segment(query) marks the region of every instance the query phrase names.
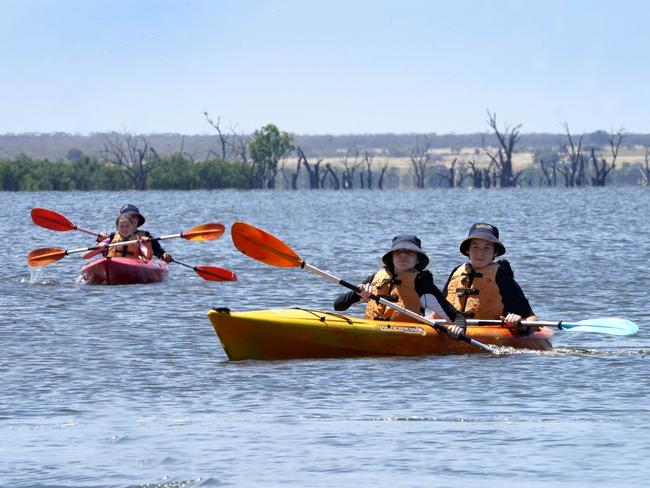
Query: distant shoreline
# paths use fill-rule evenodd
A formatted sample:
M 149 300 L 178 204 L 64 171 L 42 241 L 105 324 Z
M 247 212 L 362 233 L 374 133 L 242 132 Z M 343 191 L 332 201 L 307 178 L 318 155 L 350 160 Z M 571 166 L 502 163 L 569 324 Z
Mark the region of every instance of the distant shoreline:
M 467 160 L 473 155 L 481 160 L 483 143 L 494 148 L 498 145 L 494 134 L 488 133 L 468 134 L 370 134 L 333 136 L 329 135 L 294 135 L 294 145 L 302 148 L 308 158 L 316 162 L 318 158 L 327 158 L 328 162 L 335 163 L 355 149 L 363 154 L 366 150 L 377 161 L 388 160 L 391 166 L 402 167 L 413 149 L 426 138 L 432 154 L 441 157 L 444 162 L 451 162 L 455 156 Z M 0 158 L 12 159 L 21 154 L 37 159 L 57 160 L 65 158 L 73 148 L 89 156 L 98 156 L 109 133 L 82 135 L 62 133 L 34 134 L 0 134 Z M 219 153 L 220 142 L 218 134 L 201 135 L 161 134 L 143 135 L 161 156 L 167 155 L 181 151 L 200 161 Z M 515 149 L 515 164 L 521 168 L 532 163 L 532 151 L 545 149 L 558 150 L 566 141 L 566 134 L 522 134 Z M 650 134 L 626 134 L 621 157 L 631 157 L 633 163 L 643 151 L 642 146 L 650 147 Z M 602 130 L 584 135 L 583 146 L 603 147 L 607 145 L 607 133 Z M 251 136 L 242 134 L 244 141 Z

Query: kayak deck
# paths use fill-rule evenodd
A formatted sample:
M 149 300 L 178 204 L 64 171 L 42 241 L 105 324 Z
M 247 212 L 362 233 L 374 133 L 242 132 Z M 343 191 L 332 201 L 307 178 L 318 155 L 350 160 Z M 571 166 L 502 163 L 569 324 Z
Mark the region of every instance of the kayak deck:
M 81 275 L 83 279 L 87 284 L 100 285 L 146 284 L 160 282 L 164 281 L 167 276 L 168 272 L 166 263 L 158 261 L 146 261 L 130 258 L 121 258 L 102 258 L 92 261 L 84 266 L 81 271 Z
M 462 341 L 455 341 L 427 324 L 368 320 L 325 311 L 298 309 L 275 309 L 232 313 L 227 309 L 213 309 L 208 312 L 208 316 L 227 355 L 230 360 L 257 359 L 268 360 L 306 358 L 333 358 L 365 356 L 406 356 L 462 354 L 476 353 L 484 351 Z M 551 348 L 552 331 L 545 327 L 527 335 L 502 326 L 468 326 L 466 335 L 484 344 L 534 350 L 546 350 Z

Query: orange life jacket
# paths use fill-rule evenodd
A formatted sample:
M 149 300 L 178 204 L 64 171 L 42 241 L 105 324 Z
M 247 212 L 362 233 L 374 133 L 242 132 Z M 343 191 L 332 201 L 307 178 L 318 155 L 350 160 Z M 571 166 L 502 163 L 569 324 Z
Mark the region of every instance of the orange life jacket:
M 130 258 L 148 260 L 151 256 L 145 256 L 142 251 L 140 243 L 135 243 L 123 246 L 117 246 L 109 248 L 106 255 L 108 257 L 126 257 Z M 126 237 L 122 237 L 117 231 L 109 244 L 111 244 L 134 240 L 139 236 L 144 236 L 144 233 L 139 231 Z
M 415 279 L 419 273 L 412 270 L 405 271 L 399 274 L 394 278 L 385 268 L 376 273 L 371 283 L 373 287 L 373 293 L 378 296 L 392 302 L 401 307 L 423 315 L 423 310 L 420 298 L 415 289 Z M 365 317 L 368 319 L 385 319 L 393 321 L 416 322 L 416 320 L 383 304 L 378 303 L 371 299 L 366 306 Z
M 494 262 L 483 268 L 474 270 L 469 263 L 459 266 L 449 280 L 446 298 L 453 306 L 467 317 L 477 319 L 498 319 L 503 313 L 504 305 L 500 289 L 496 283 L 496 274 L 501 264 Z

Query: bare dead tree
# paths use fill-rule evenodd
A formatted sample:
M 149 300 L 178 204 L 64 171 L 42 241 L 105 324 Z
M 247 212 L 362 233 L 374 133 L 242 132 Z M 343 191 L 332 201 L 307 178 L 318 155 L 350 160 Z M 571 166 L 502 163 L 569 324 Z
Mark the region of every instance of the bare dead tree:
M 178 155 L 179 154 L 188 159 L 193 163 L 194 163 L 196 159 L 196 155 L 185 151 L 185 137 L 184 134 L 181 138 L 180 146 L 178 151 Z
M 640 179 L 641 185 L 646 187 L 650 186 L 650 148 L 645 146 L 645 151 L 644 166 L 639 168 L 641 177 Z
M 597 157 L 595 148 L 591 148 L 591 160 L 595 174 L 592 178 L 592 185 L 595 186 L 604 187 L 609 175 L 616 167 L 616 162 L 621 144 L 626 134 L 623 129 L 621 129 L 614 134 L 608 134 L 608 141 L 611 153 L 611 162 L 608 162 L 606 158 L 599 153 Z
M 545 160 L 540 158 L 537 162 L 538 162 L 542 171 L 544 178 L 544 182 L 547 186 L 551 186 L 553 187 L 557 186 L 558 161 L 554 160 Z
M 150 172 L 159 160 L 158 154 L 150 145 L 147 139 L 143 136 L 137 136 L 126 132 L 124 133 L 112 133 L 105 136 L 104 146 L 101 152 L 101 156 L 105 162 L 122 168 L 133 183 L 136 190 L 142 191 L 146 190 L 147 182 L 147 178 Z
M 485 189 L 490 188 L 497 185 L 498 177 L 497 172 L 491 168 L 492 164 L 486 168 L 483 168 L 483 184 Z
M 414 179 L 415 187 L 421 189 L 425 187 L 426 178 L 432 163 L 431 157 L 429 152 L 430 148 L 430 143 L 427 137 L 423 135 L 421 143 L 420 136 L 416 136 L 416 146 L 411 150 L 410 158 L 412 173 Z
M 295 171 L 291 173 L 291 186 L 292 190 L 297 190 L 299 175 L 300 177 L 301 166 L 301 162 L 300 158 L 299 158 L 296 163 L 296 169 Z M 281 170 L 281 172 L 284 176 L 284 171 Z M 283 165 L 284 167 L 284 162 Z
M 464 168 L 461 164 L 457 169 L 456 164 L 459 162 L 457 157 L 453 159 L 453 160 L 450 166 L 443 172 L 439 173 L 440 178 L 448 183 L 448 187 L 453 188 L 462 188 L 464 177 L 465 179 Z
M 298 155 L 299 160 L 304 166 L 308 173 L 309 177 L 310 189 L 317 189 L 321 188 L 320 166 L 323 159 L 319 159 L 312 167 L 302 148 L 299 145 L 296 150 Z
M 380 168 L 380 170 L 378 182 L 378 188 L 383 191 L 383 182 L 385 175 L 385 174 L 389 167 L 388 163 L 384 163 Z
M 235 127 L 231 127 L 228 133 L 224 132 L 220 124 L 220 117 L 218 117 L 216 123 L 210 118 L 208 113 L 204 111 L 204 115 L 207 121 L 217 132 L 219 140 L 219 151 L 208 150 L 208 157 L 213 156 L 225 160 L 239 160 L 245 163 L 249 163 L 248 150 L 248 142 L 250 138 L 238 133 Z
M 373 156 L 367 151 L 365 151 L 364 161 L 366 167 L 365 174 L 365 178 L 367 189 L 371 190 L 373 185 L 373 179 L 372 168 Z M 362 187 L 363 189 L 363 184 Z
M 472 184 L 474 188 L 483 188 L 484 182 L 484 172 L 482 168 L 478 167 L 478 163 L 474 160 L 470 160 L 472 161 L 468 161 L 468 166 L 469 165 L 472 171 L 471 175 L 472 179 Z
M 485 141 L 483 139 L 483 149 L 493 164 L 498 175 L 498 179 L 501 187 L 516 187 L 522 171 L 517 172 L 513 171 L 512 155 L 514 151 L 514 147 L 519 139 L 519 132 L 521 124 L 514 127 L 505 126 L 502 133 L 498 128 L 496 118 L 496 113 L 491 113 L 488 109 L 487 113 L 489 118 L 488 123 L 496 135 L 499 145 L 498 149 L 495 153 L 491 152 L 485 145 Z
M 568 144 L 564 144 L 561 149 L 560 162 L 558 170 L 565 180 L 565 187 L 586 186 L 585 165 L 585 157 L 582 151 L 582 142 L 584 137 L 583 133 L 576 142 L 570 131 L 568 124 L 565 121 L 564 126 L 567 136 Z
M 228 154 L 227 149 L 229 144 L 228 135 L 224 134 L 220 127 L 220 117 L 217 117 L 217 122 L 215 123 L 209 116 L 207 111 L 204 111 L 203 113 L 207 121 L 217 132 L 220 144 L 221 154 L 215 153 L 214 151 L 210 150 L 211 153 L 223 160 L 227 160 Z
M 320 182 L 321 188 L 325 188 L 325 181 L 328 176 L 333 189 L 338 190 L 340 189 L 340 184 L 339 179 L 336 173 L 333 169 L 330 163 L 325 163 L 325 170 L 322 177 Z
M 360 155 L 359 150 L 355 143 L 347 149 L 345 157 L 340 161 L 343 167 L 342 180 L 342 188 L 345 190 L 354 189 L 354 177 L 356 172 L 363 162 L 359 157 Z M 352 160 L 350 159 L 352 153 L 354 156 Z

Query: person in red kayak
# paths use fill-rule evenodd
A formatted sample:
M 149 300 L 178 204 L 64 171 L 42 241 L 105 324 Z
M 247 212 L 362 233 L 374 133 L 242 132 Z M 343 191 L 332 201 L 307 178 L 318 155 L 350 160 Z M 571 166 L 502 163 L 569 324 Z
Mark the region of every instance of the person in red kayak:
M 487 223 L 475 223 L 470 227 L 468 235 L 460 244 L 460 252 L 469 258 L 468 262 L 457 266 L 451 273 L 442 292 L 448 301 L 468 318 L 491 320 L 501 320 L 510 327 L 516 327 L 523 332 L 530 331 L 521 325 L 522 320 L 536 321 L 537 319 L 523 291 L 514 278 L 514 274 L 508 260 L 495 261 L 496 257 L 505 254 L 506 248 L 499 239 L 499 228 Z
M 119 214 L 128 216 L 132 218 L 137 229 L 145 223 L 145 218 L 141 214 L 136 206 L 132 204 L 126 204 L 120 208 Z M 154 256 L 165 261 L 165 262 L 169 263 L 173 260 L 172 255 L 164 250 L 159 241 L 155 240 L 148 241 Z M 140 240 L 147 241 L 152 237 L 148 231 L 138 230 L 137 232 L 140 236 Z M 98 237 L 98 241 L 102 241 L 112 236 L 114 234 L 101 233 Z
M 420 239 L 413 235 L 402 234 L 393 238 L 391 248 L 382 256 L 383 267 L 358 285 L 359 292 L 353 291 L 339 295 L 335 300 L 334 309 L 338 311 L 344 311 L 357 302 L 367 303 L 365 317 L 369 319 L 414 322 L 415 319 L 368 298 L 372 293 L 411 311 L 424 315 L 427 309 L 434 312 L 426 317 L 435 318 L 442 318 L 455 321 L 448 328 L 450 335 L 456 338 L 466 330 L 466 320 L 464 315 L 458 312 L 446 299 L 434 283 L 432 273 L 424 268 L 428 267 L 429 259 L 422 249 Z
M 137 242 L 128 245 L 111 247 L 106 250 L 102 251 L 108 258 L 117 257 L 122 257 L 145 260 L 149 260 L 152 255 L 152 242 L 144 239 L 144 235 L 137 231 L 136 217 L 125 214 L 120 214 L 116 220 L 116 232 L 112 233 L 98 245 L 103 248 L 109 244 L 136 240 Z

